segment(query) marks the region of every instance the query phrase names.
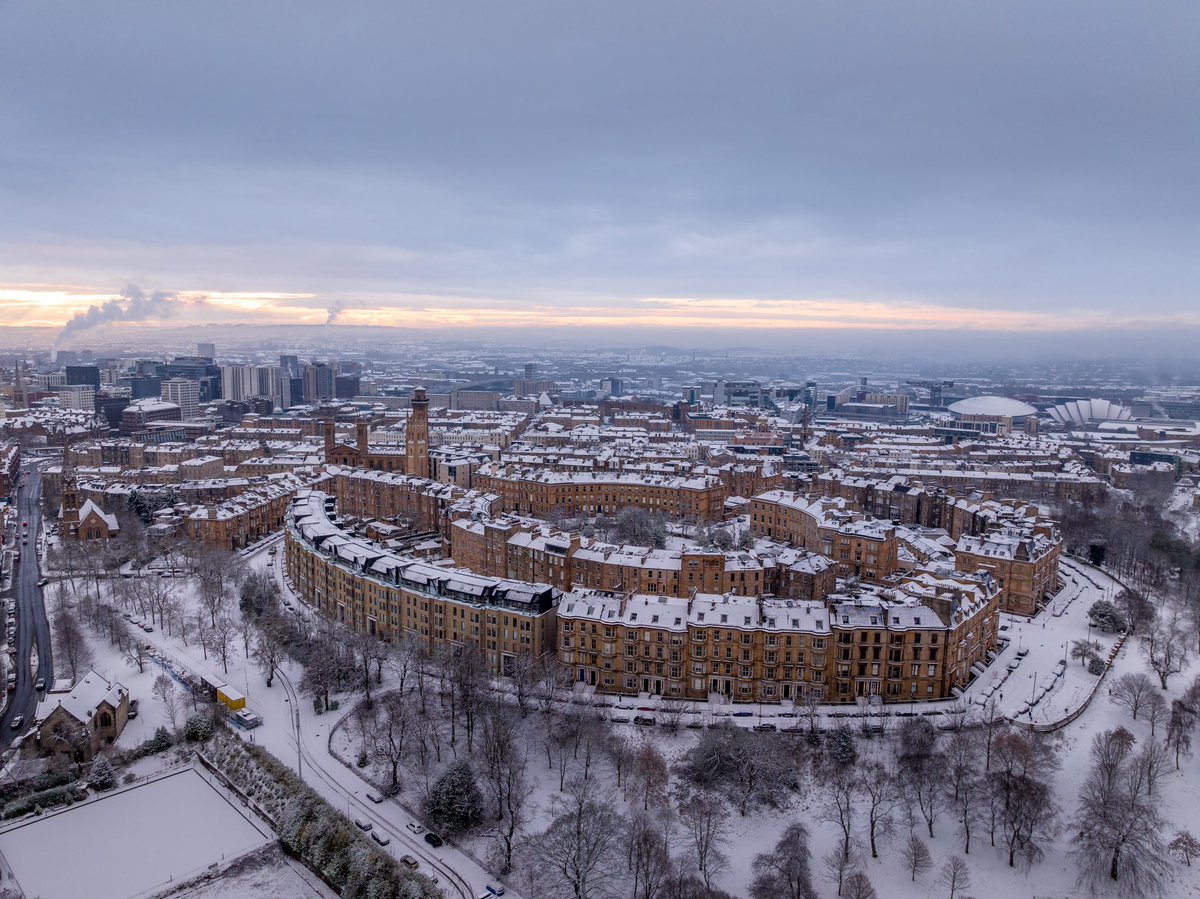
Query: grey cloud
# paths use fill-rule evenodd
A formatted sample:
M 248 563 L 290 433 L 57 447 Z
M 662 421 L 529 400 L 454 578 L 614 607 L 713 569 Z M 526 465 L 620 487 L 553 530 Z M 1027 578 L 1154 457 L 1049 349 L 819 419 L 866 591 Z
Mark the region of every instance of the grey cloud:
M 272 0 L 158 6 L 114 0 L 101 4 L 7 4 L 0 7 L 0 102 L 10 134 L 0 147 L 1 193 L 0 250 L 22 240 L 51 249 L 22 263 L 31 278 L 72 265 L 72 246 L 105 243 L 115 255 L 105 272 L 147 272 L 157 281 L 349 293 L 383 288 L 512 296 L 525 294 L 922 296 L 960 304 L 1123 309 L 1133 299 L 1149 312 L 1185 309 L 1200 282 L 1199 155 L 1200 7 L 1189 0 L 1134 7 L 1092 0 L 966 4 L 959 2 L 681 2 L 581 4 L 556 2 L 295 4 Z

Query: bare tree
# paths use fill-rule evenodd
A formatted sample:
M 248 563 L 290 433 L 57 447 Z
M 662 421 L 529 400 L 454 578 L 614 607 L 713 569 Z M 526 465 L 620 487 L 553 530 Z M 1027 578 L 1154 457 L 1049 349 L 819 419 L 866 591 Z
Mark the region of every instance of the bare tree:
M 998 792 L 1002 801 L 999 819 L 1002 834 L 1008 853 L 1008 865 L 1013 868 L 1018 858 L 1026 865 L 1031 865 L 1043 856 L 1042 843 L 1053 836 L 1057 822 L 1057 812 L 1050 784 L 1032 775 L 1001 772 L 994 778 L 994 787 Z
M 749 892 L 754 899 L 816 899 L 816 893 L 812 882 L 811 859 L 808 830 L 802 823 L 793 823 L 786 828 L 772 850 L 755 856 L 753 862 L 753 878 Z
M 1115 680 L 1111 692 L 1112 701 L 1126 708 L 1135 721 L 1146 704 L 1149 696 L 1156 695 L 1153 682 L 1149 676 L 1142 672 L 1124 674 Z
M 214 626 L 208 631 L 209 641 L 209 647 L 222 662 L 224 674 L 228 674 L 228 663 L 233 652 L 237 627 L 232 618 L 226 614 L 222 614 L 217 617 Z
M 365 722 L 365 737 L 371 754 L 379 761 L 386 765 L 390 775 L 389 792 L 394 793 L 399 791 L 399 767 L 409 748 L 408 733 L 414 716 L 406 695 L 397 691 L 382 695 L 376 703 L 366 706 L 372 712 Z
M 617 786 L 624 789 L 623 777 L 627 780 L 626 774 L 631 764 L 634 753 L 634 747 L 626 736 L 614 728 L 610 733 L 604 745 L 607 756 L 612 764 Z
M 1169 704 L 1160 692 L 1152 692 L 1146 701 L 1144 713 L 1145 719 L 1151 726 L 1151 737 L 1156 736 L 1157 727 L 1168 719 L 1169 711 Z
M 285 632 L 283 624 L 275 617 L 261 619 L 255 636 L 252 656 L 258 668 L 266 678 L 266 687 L 273 687 L 273 679 L 285 655 Z
M 1166 745 L 1174 756 L 1176 771 L 1180 768 L 1181 758 L 1190 754 L 1192 734 L 1195 727 L 1196 715 L 1195 709 L 1182 699 L 1174 699 L 1171 704 L 1171 710 L 1166 733 Z
M 861 766 L 859 776 L 860 791 L 863 797 L 867 819 L 867 830 L 872 858 L 878 858 L 878 841 L 890 831 L 892 824 L 892 816 L 900 801 L 901 795 L 896 779 L 884 765 L 876 761 L 871 761 Z
M 904 867 L 910 874 L 913 882 L 932 868 L 933 864 L 929 851 L 924 842 L 913 833 L 901 851 Z
M 125 637 L 123 641 L 124 646 L 123 654 L 127 663 L 132 666 L 137 668 L 139 673 L 144 673 L 146 664 L 150 657 L 149 651 L 140 634 L 130 626 L 126 626 L 124 630 Z
M 1122 896 L 1142 897 L 1158 894 L 1166 872 L 1163 841 L 1160 836 L 1164 824 L 1158 811 L 1157 770 L 1161 768 L 1158 747 L 1150 744 L 1137 754 L 1133 753 L 1134 738 L 1128 731 L 1118 728 L 1095 736 L 1091 748 L 1092 765 L 1082 790 L 1077 814 L 1072 853 L 1079 866 L 1078 886 L 1095 893 L 1108 881 L 1119 882 Z
M 665 894 L 673 872 L 673 866 L 669 849 L 670 844 L 669 821 L 635 809 L 626 831 L 626 860 L 631 880 L 629 894 L 634 899 L 657 899 Z
M 830 769 L 826 775 L 826 791 L 827 801 L 823 803 L 819 813 L 820 820 L 835 826 L 838 830 L 843 855 L 848 855 L 850 851 L 850 841 L 853 830 L 860 780 L 854 767 L 838 767 Z
M 553 654 L 548 654 L 539 661 L 539 671 L 535 691 L 539 707 L 543 714 L 549 714 L 567 688 L 569 681 L 569 672 L 563 668 Z
M 961 856 L 951 855 L 943 865 L 938 874 L 937 885 L 945 888 L 948 892 L 948 899 L 956 899 L 959 893 L 969 889 L 971 884 L 969 869 L 966 862 Z
M 85 635 L 77 619 L 74 605 L 70 601 L 65 593 L 59 590 L 55 597 L 53 622 L 55 654 L 67 665 L 73 683 L 78 681 L 81 671 L 91 664 L 91 652 Z
M 729 813 L 722 799 L 712 792 L 704 791 L 687 791 L 680 799 L 679 803 L 681 824 L 692 859 L 706 887 L 711 888 L 712 878 L 727 867 L 728 860 L 721 848 L 726 844 Z
M 587 899 L 605 894 L 618 872 L 620 865 L 619 857 L 621 818 L 611 803 L 595 797 L 592 788 L 581 781 L 573 783 L 563 796 L 556 798 L 553 822 L 537 840 L 538 861 L 544 869 L 548 885 L 575 899 Z
M 1158 676 L 1163 690 L 1167 689 L 1170 676 L 1182 672 L 1189 662 L 1188 652 L 1189 640 L 1178 623 L 1178 611 L 1173 609 L 1167 613 L 1166 620 L 1149 630 L 1142 639 L 1142 651 L 1148 663 Z
M 877 899 L 878 895 L 866 874 L 859 868 L 851 872 L 845 880 L 843 895 L 844 899 Z
M 160 674 L 155 679 L 152 686 L 152 694 L 158 698 L 163 705 L 164 719 L 173 731 L 176 727 L 179 708 L 179 699 L 175 685 L 171 677 L 165 674 Z
M 825 879 L 836 886 L 837 896 L 842 895 L 846 879 L 856 867 L 857 855 L 853 846 L 847 846 L 839 840 L 830 851 L 823 856 L 822 861 L 825 872 Z
M 637 794 L 642 800 L 643 810 L 648 810 L 652 805 L 656 807 L 665 803 L 669 777 L 666 759 L 651 741 L 645 741 L 634 753 L 631 773 Z

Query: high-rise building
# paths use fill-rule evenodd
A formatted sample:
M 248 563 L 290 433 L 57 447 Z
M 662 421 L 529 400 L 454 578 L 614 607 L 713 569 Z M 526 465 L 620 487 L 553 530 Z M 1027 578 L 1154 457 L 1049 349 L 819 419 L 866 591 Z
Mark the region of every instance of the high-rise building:
M 531 362 L 524 364 L 524 381 L 532 381 L 536 380 L 537 374 L 537 364 Z
M 253 394 L 253 367 L 249 365 L 224 365 L 220 367 L 221 373 L 221 384 L 222 398 L 229 401 L 240 402 L 245 400 Z
M 100 371 L 95 365 L 67 365 L 65 369 L 66 385 L 84 385 L 91 386 L 94 390 L 98 390 L 100 386 Z
M 96 389 L 90 385 L 76 384 L 62 387 L 58 392 L 61 406 L 69 409 L 82 410 L 94 412 L 96 407 Z
M 279 357 L 279 365 L 288 372 L 289 376 L 294 378 L 300 377 L 301 369 L 297 355 L 287 354 L 281 354 Z
M 215 344 L 210 342 L 202 342 L 197 344 L 197 356 L 211 360 L 215 360 Z
M 57 364 L 61 367 L 78 365 L 78 352 L 69 350 L 58 350 L 55 357 Z
M 129 386 L 132 400 L 147 398 L 160 397 L 163 378 L 155 376 L 135 376 L 129 379 Z M 192 382 L 197 384 L 197 392 L 199 389 L 199 382 Z
M 198 381 L 200 385 L 200 403 L 206 403 L 221 398 L 222 392 L 222 378 L 221 369 L 210 360 L 202 357 L 177 357 L 164 366 L 163 377 L 180 377 Z
M 305 365 L 303 369 L 303 380 L 305 403 L 315 403 L 333 398 L 334 392 L 334 378 L 333 369 L 324 363 L 314 362 Z
M 180 378 L 172 378 L 161 382 L 160 399 L 179 406 L 182 419 L 187 420 L 197 416 L 200 397 L 200 385 L 197 381 Z
M 356 376 L 346 375 L 338 375 L 335 379 L 335 398 L 340 399 L 350 400 L 359 395 L 360 391 L 360 378 Z

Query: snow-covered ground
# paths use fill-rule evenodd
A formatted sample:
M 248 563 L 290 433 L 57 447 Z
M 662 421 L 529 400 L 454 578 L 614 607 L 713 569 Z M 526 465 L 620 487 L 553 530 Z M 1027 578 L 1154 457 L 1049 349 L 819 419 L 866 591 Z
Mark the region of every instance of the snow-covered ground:
M 237 802 L 191 767 L 133 785 L 41 817 L 26 819 L 0 832 L 0 850 L 25 896 L 124 899 L 154 892 L 170 883 L 196 876 L 213 864 L 219 867 L 273 840 L 271 832 L 240 813 Z

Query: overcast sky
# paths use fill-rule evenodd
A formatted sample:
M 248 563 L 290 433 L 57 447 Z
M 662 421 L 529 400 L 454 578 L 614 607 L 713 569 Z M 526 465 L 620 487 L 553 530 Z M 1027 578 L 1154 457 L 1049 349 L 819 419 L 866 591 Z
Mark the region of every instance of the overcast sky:
M 0 316 L 6 324 L 56 324 L 130 285 L 181 293 L 180 315 L 210 321 L 323 322 L 336 301 L 344 324 L 692 328 L 707 343 L 737 328 L 969 328 L 986 332 L 1138 329 L 1179 332 L 1200 327 L 1200 5 L 1193 0 L 1140 4 L 1079 0 L 1023 2 L 650 2 L 547 0 L 322 3 L 230 0 L 161 3 L 0 0 Z

